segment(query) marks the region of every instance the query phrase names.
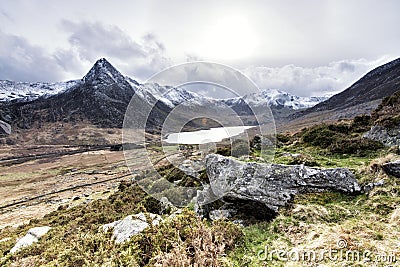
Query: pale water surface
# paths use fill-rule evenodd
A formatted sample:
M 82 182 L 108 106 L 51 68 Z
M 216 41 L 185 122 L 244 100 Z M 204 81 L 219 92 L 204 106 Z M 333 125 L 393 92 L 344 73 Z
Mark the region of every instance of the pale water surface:
M 238 135 L 242 133 L 247 129 L 251 128 L 256 126 L 234 126 L 230 127 L 224 127 L 212 128 L 208 130 L 202 130 L 190 132 L 170 133 L 164 141 L 171 144 L 201 144 L 213 142 L 219 142 L 226 138 L 232 137 Z

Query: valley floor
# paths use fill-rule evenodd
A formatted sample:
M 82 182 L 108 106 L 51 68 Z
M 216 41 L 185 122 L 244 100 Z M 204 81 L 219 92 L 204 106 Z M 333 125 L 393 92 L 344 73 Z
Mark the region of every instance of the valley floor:
M 122 151 L 111 151 L 107 148 L 93 151 L 80 152 L 70 155 L 62 155 L 67 149 L 60 146 L 36 146 L 34 147 L 26 147 L 19 149 L 15 147 L 3 147 L 0 151 L 0 158 L 16 158 L 18 161 L 8 160 L 0 160 L 0 229 L 9 226 L 15 226 L 25 223 L 34 218 L 39 218 L 65 204 L 72 205 L 89 202 L 95 199 L 108 197 L 117 188 L 119 183 L 130 178 Z M 142 168 L 141 158 L 139 154 L 135 167 L 139 172 Z M 43 158 L 35 159 L 32 155 L 47 155 L 51 156 Z
M 270 221 L 247 221 L 242 227 L 223 220 L 213 221 L 201 220 L 193 211 L 193 206 L 188 206 L 178 215 L 171 215 L 166 210 L 162 215 L 166 221 L 158 227 L 150 227 L 126 243 L 116 245 L 109 234 L 98 231 L 104 224 L 123 219 L 127 215 L 143 212 L 161 213 L 160 203 L 149 196 L 133 183 L 125 163 L 123 152 L 119 151 L 99 150 L 32 160 L 20 163 L 0 162 L 0 223 L 0 265 L 13 266 L 241 266 L 397 266 L 400 261 L 400 180 L 384 173 L 380 167 L 383 163 L 400 158 L 399 151 L 384 147 L 375 148 L 375 143 L 360 142 L 359 134 L 352 135 L 351 144 L 364 148 L 348 153 L 347 135 L 340 133 L 344 128 L 323 126 L 295 135 L 278 135 L 278 145 L 273 162 L 284 164 L 301 164 L 325 168 L 348 167 L 356 176 L 360 184 L 377 183 L 381 184 L 364 194 L 354 196 L 337 193 L 317 193 L 296 196 L 290 207 L 280 209 L 279 214 Z M 32 246 L 14 254 L 8 253 L 18 239 L 24 235 L 31 227 L 49 225 L 53 228 L 48 235 Z M 334 131 L 334 146 L 320 147 L 327 135 L 318 136 L 325 131 Z M 3 158 L 13 156 L 25 156 L 29 151 L 3 149 Z M 144 156 L 138 152 L 134 167 L 138 172 L 142 172 Z M 261 158 L 255 149 L 252 153 L 252 161 Z M 175 172 L 167 168 L 162 172 L 173 177 Z M 37 152 L 52 151 L 49 147 L 36 148 Z M 316 138 L 309 138 L 312 144 L 306 142 L 308 135 L 317 134 Z M 339 250 L 340 254 L 328 254 Z

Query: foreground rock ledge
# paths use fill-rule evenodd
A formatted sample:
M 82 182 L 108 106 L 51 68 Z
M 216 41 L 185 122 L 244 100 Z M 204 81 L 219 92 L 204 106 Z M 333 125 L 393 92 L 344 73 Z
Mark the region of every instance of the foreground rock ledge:
M 329 191 L 356 194 L 361 192 L 361 188 L 352 172 L 345 168 L 322 169 L 307 167 L 303 165 L 285 165 L 275 164 L 245 163 L 226 157 L 214 154 L 211 154 L 206 157 L 206 171 L 211 185 L 198 193 L 197 200 L 200 208 L 199 211 L 202 215 L 207 216 L 213 211 L 213 203 L 209 204 L 210 200 L 217 195 L 225 204 L 223 209 L 235 210 L 240 213 L 258 218 L 264 218 L 272 217 L 278 211 L 279 207 L 287 206 L 296 194 L 315 192 L 325 192 Z

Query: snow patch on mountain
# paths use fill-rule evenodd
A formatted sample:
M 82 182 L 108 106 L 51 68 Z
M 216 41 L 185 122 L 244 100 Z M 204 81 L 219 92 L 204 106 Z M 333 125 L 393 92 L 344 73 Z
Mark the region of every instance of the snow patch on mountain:
M 324 96 L 318 97 L 302 97 L 289 94 L 289 93 L 274 89 L 267 89 L 269 90 L 264 90 L 258 93 L 254 93 L 240 97 L 223 100 L 227 105 L 243 104 L 243 101 L 249 105 L 259 106 L 262 105 L 278 107 L 285 107 L 290 108 L 296 110 L 308 108 L 314 106 L 319 103 L 328 99 L 329 97 Z
M 200 104 L 204 102 L 206 98 L 195 93 L 184 89 L 180 87 L 166 86 L 161 86 L 156 83 L 148 83 L 136 86 L 135 91 L 138 95 L 145 99 L 150 101 L 151 97 L 161 101 L 168 106 L 172 108 L 180 104 Z M 131 86 L 135 86 L 132 83 L 132 79 L 130 79 Z
M 82 81 L 86 83 L 90 83 L 94 85 L 97 84 L 111 84 L 115 83 L 120 84 L 124 84 L 127 82 L 124 76 L 104 58 L 102 58 L 97 61 L 96 62 L 86 75 L 83 77 Z
M 10 101 L 14 100 L 23 101 L 31 101 L 36 99 L 42 96 L 44 97 L 48 97 L 52 95 L 58 94 L 80 83 L 80 80 L 74 80 L 65 82 L 47 83 L 43 83 L 39 82 L 35 83 L 21 82 L 17 82 L 5 80 L 0 80 L 0 101 Z

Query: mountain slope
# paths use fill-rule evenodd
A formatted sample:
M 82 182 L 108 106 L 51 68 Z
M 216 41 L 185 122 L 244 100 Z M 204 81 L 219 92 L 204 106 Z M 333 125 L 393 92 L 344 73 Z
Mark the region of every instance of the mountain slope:
M 400 58 L 376 68 L 368 73 L 347 89 L 340 93 L 333 96 L 329 99 L 312 107 L 301 113 L 303 115 L 315 112 L 330 110 L 341 110 L 370 102 L 376 100 L 380 100 L 391 95 L 400 89 Z
M 19 82 L 10 81 L 6 80 L 0 80 L 0 101 L 31 101 L 36 99 L 40 97 L 46 97 L 60 93 L 76 85 L 81 82 L 78 80 L 74 80 L 65 82 L 47 83 L 43 83 L 39 82 L 35 83 Z
M 81 80 L 71 87 L 61 93 L 47 97 L 40 97 L 36 100 L 25 102 L 15 102 L 3 103 L 3 110 L 7 110 L 11 114 L 13 123 L 20 128 L 29 128 L 41 122 L 58 122 L 56 121 L 76 123 L 83 121 L 88 121 L 95 125 L 108 128 L 121 128 L 127 107 L 137 88 L 132 87 L 133 81 L 128 82 L 122 74 L 118 71 L 105 59 L 100 59 L 94 65 L 88 73 Z M 161 108 L 168 110 L 168 106 L 159 103 L 153 112 L 153 116 L 159 116 L 163 111 L 158 110 Z M 139 102 L 138 110 L 149 109 L 149 103 L 144 100 Z

